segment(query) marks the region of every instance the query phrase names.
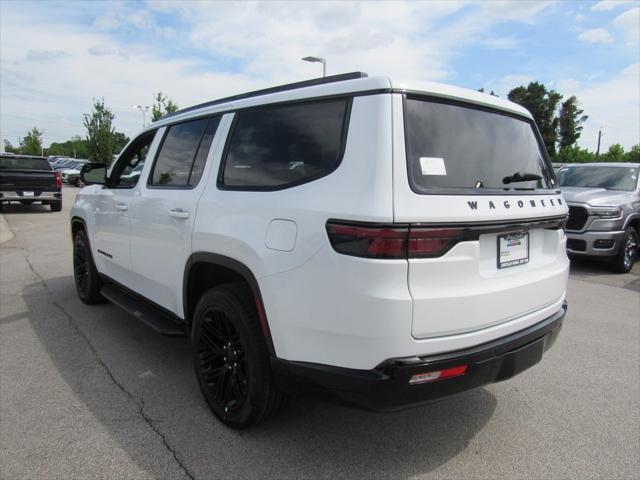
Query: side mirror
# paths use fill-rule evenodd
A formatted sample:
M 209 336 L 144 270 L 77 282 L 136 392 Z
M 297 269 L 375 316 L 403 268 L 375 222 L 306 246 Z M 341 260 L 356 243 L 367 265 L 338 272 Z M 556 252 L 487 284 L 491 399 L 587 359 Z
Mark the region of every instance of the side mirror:
M 80 177 L 82 181 L 85 185 L 89 185 L 96 184 L 105 185 L 107 182 L 107 166 L 105 163 L 91 162 L 83 165 L 80 171 Z

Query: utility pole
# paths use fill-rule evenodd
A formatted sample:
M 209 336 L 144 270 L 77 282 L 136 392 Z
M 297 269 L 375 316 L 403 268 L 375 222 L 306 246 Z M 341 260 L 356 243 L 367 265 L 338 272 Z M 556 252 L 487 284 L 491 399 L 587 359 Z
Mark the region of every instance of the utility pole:
M 597 149 L 596 154 L 596 158 L 600 157 L 599 156 L 601 143 L 602 132 L 602 129 L 599 129 L 598 136 Z

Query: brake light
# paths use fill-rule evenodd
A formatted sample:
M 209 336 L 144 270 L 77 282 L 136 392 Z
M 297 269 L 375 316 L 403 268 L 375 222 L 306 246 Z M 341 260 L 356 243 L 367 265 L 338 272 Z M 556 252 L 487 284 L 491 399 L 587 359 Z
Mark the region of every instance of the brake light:
M 329 221 L 327 225 L 327 231 L 331 244 L 335 251 L 342 254 L 367 258 L 390 259 L 422 258 L 437 257 L 442 255 L 464 238 L 465 228 L 431 228 L 408 225 L 350 224 Z
M 59 171 L 56 171 L 55 174 L 55 185 L 57 189 L 61 189 L 62 187 L 61 175 Z
M 409 384 L 419 384 L 461 376 L 465 374 L 468 367 L 467 365 L 463 365 L 455 367 L 429 372 L 413 375 L 409 380 Z

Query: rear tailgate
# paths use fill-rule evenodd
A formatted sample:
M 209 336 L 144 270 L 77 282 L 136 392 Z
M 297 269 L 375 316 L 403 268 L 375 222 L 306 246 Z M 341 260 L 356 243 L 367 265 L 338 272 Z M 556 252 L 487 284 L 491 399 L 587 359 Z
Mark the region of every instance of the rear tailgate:
M 46 191 L 57 190 L 56 185 L 55 173 L 51 171 L 17 170 L 0 170 L 0 190 L 5 191 L 21 191 L 25 190 L 34 191 Z
M 518 171 L 538 173 L 545 176 L 544 182 L 552 183 L 543 167 L 536 171 L 535 152 L 519 156 L 518 141 L 534 149 L 536 141 L 526 137 L 526 129 L 519 123 L 509 132 L 508 120 L 516 121 L 507 116 L 497 115 L 497 132 L 483 132 L 483 116 L 491 113 L 478 111 L 463 114 L 443 112 L 439 103 L 412 132 L 406 132 L 403 99 L 394 94 L 394 222 L 415 224 L 420 227 L 446 227 L 461 232 L 454 244 L 431 258 L 409 258 L 408 285 L 413 301 L 412 336 L 420 339 L 468 333 L 509 321 L 561 301 L 565 293 L 568 271 L 564 232 L 561 226 L 568 211 L 561 193 L 553 188 L 525 184 L 531 191 L 509 189 L 502 179 Z M 423 132 L 428 138 L 416 152 L 405 148 L 405 139 Z M 512 145 L 509 162 L 504 160 L 505 150 Z M 479 139 L 489 138 L 488 146 L 476 145 Z M 497 166 L 489 164 L 494 157 L 504 159 Z M 459 165 L 466 155 L 471 165 Z M 444 142 L 434 141 L 448 135 L 450 139 Z M 458 179 L 464 188 L 455 188 Z M 422 177 L 414 182 L 416 175 Z

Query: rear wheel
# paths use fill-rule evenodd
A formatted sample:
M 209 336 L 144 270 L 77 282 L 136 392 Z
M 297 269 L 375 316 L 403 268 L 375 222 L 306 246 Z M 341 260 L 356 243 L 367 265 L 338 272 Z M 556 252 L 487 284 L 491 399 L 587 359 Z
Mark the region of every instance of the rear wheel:
M 62 210 L 62 201 L 52 201 L 48 203 L 52 212 L 58 212 Z
M 212 288 L 203 295 L 196 308 L 193 321 L 192 338 L 196 375 L 201 389 L 214 415 L 229 427 L 240 429 L 249 427 L 269 417 L 283 405 L 286 398 L 277 388 L 269 364 L 269 358 L 264 338 L 261 331 L 253 295 L 249 287 L 241 282 Z
M 626 273 L 631 270 L 638 256 L 638 232 L 632 227 L 628 227 L 625 232 L 620 250 L 613 260 L 613 266 L 616 272 Z
M 83 302 L 89 304 L 94 304 L 105 300 L 100 293 L 102 283 L 92 258 L 88 240 L 85 232 L 81 230 L 76 233 L 74 239 L 73 262 L 74 275 L 75 283 L 78 295 Z

